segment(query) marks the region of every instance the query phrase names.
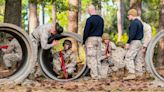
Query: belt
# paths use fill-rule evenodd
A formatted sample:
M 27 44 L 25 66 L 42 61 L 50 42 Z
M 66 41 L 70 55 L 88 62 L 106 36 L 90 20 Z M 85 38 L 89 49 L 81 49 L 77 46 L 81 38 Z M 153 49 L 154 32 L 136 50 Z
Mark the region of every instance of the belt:
M 31 33 L 32 37 L 37 40 L 35 36 L 34 37 L 33 33 Z

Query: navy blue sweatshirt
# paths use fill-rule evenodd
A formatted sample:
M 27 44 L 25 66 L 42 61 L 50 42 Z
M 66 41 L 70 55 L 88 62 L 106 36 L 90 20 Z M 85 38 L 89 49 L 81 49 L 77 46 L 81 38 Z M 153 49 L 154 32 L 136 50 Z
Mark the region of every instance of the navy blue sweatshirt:
M 104 21 L 102 17 L 98 15 L 92 15 L 87 19 L 86 23 L 83 36 L 83 43 L 84 45 L 88 37 L 94 36 L 101 37 L 102 37 L 104 26 Z
M 143 26 L 141 22 L 137 19 L 133 20 L 130 24 L 129 29 L 129 38 L 127 43 L 129 43 L 133 40 L 141 40 L 142 39 L 144 35 L 143 30 Z

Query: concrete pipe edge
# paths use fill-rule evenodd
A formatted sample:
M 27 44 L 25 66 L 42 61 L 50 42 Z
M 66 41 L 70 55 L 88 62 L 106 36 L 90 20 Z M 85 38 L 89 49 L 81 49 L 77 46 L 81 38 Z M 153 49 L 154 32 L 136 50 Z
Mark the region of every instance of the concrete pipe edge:
M 52 74 L 50 72 L 46 67 L 42 58 L 43 58 L 43 54 L 42 56 L 44 50 L 42 49 L 39 50 L 40 54 L 39 52 L 39 58 L 40 60 L 39 61 L 42 71 L 43 72 L 45 76 L 49 78 L 57 81 L 61 81 L 65 82 L 77 79 L 82 76 L 83 76 L 88 72 L 85 72 L 89 70 L 88 69 L 86 62 L 83 67 L 83 69 L 79 72 L 81 73 L 79 73 L 74 77 L 70 79 L 59 79 L 57 78 Z M 62 35 L 65 36 L 70 37 L 76 39 L 81 45 L 82 43 L 82 37 L 80 35 L 73 32 L 63 32 Z
M 3 84 L 1 85 L 6 84 L 18 84 L 22 82 L 26 77 L 27 79 L 27 77 L 31 71 L 31 70 L 34 66 L 33 54 L 33 50 L 32 43 L 30 39 L 28 34 L 19 27 L 15 25 L 7 23 L 4 23 L 0 24 L 0 32 L 5 32 L 16 36 L 14 36 L 18 41 L 23 49 L 23 50 L 27 50 L 25 51 L 27 52 L 22 54 L 25 55 L 23 59 L 25 59 L 21 62 L 23 62 L 22 66 L 20 68 L 17 72 L 10 76 L 6 78 L 0 79 L 0 85 Z M 21 45 L 26 45 L 24 46 Z
M 158 32 L 156 36 L 151 40 L 148 46 L 145 59 L 146 63 L 146 64 L 148 67 L 148 68 L 153 75 L 155 77 L 159 79 L 164 82 L 164 77 L 163 77 L 157 72 L 153 63 L 153 59 L 154 51 L 155 46 L 160 39 L 160 38 L 164 37 L 164 31 L 159 31 L 161 32 Z

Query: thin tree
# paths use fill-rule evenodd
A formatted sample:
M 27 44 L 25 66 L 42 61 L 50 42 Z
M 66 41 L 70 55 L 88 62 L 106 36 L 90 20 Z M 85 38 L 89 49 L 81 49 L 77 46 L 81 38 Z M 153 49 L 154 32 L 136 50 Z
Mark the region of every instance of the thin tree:
M 57 11 L 56 8 L 56 4 L 55 0 L 53 0 L 52 3 L 52 22 L 54 25 L 57 21 L 56 20 L 56 15 Z
M 123 33 L 123 25 L 124 11 L 124 4 L 123 0 L 117 0 L 118 9 L 117 14 L 117 21 L 118 35 L 118 41 L 117 39 L 118 42 L 121 41 L 121 37 Z
M 37 15 L 37 2 L 34 0 L 29 0 L 29 22 L 28 20 L 29 28 L 29 33 L 32 33 L 39 24 L 39 21 Z
M 42 8 L 42 23 L 45 24 L 45 10 L 44 12 L 45 5 L 44 0 L 41 4 Z
M 101 0 L 92 0 L 92 4 L 96 7 L 96 10 L 99 15 L 101 15 L 101 8 L 102 8 L 101 4 Z
M 79 0 L 78 13 L 78 22 L 82 21 L 81 20 L 82 8 L 81 9 L 82 3 L 82 2 L 83 1 Z
M 136 9 L 137 9 L 139 17 L 140 15 L 141 17 L 142 9 L 142 0 L 130 0 L 130 9 L 133 9 L 131 8 Z
M 160 66 L 164 65 L 164 61 L 163 63 L 164 59 L 164 37 L 161 39 L 160 40 L 159 44 L 158 55 L 157 56 L 158 62 L 157 66 L 162 67 Z M 163 13 L 164 9 L 164 0 L 160 0 L 160 11 L 159 16 L 160 14 L 159 19 L 159 29 L 160 31 L 164 31 L 164 11 Z
M 74 32 L 77 33 L 78 31 L 78 7 L 79 3 L 78 5 L 79 1 L 80 0 L 69 0 L 69 7 L 68 20 L 69 20 L 68 29 L 70 32 Z M 73 44 L 73 51 L 77 51 L 77 44 L 76 40 L 72 40 Z

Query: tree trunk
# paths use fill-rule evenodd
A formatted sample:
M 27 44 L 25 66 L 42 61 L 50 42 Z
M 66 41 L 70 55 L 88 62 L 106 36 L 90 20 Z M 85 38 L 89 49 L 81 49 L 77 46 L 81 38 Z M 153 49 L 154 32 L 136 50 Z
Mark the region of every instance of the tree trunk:
M 4 22 L 7 23 L 11 23 L 16 25 L 20 27 L 21 27 L 21 16 L 22 2 L 21 0 L 6 0 L 5 7 L 5 11 Z
M 68 29 L 70 32 L 74 32 L 77 33 L 78 31 L 78 4 L 79 0 L 69 0 L 69 11 L 68 18 L 69 20 Z M 77 51 L 77 42 L 74 40 L 72 40 L 73 46 L 73 51 Z
M 101 15 L 101 0 L 98 0 L 98 14 Z
M 158 62 L 157 66 L 162 67 L 160 66 L 164 65 L 164 61 L 163 63 L 164 59 L 164 36 L 161 40 L 160 38 L 158 53 L 157 58 L 158 58 Z M 164 31 L 164 0 L 160 0 L 160 11 L 159 24 L 159 29 L 160 31 Z
M 92 0 L 92 3 L 96 8 L 98 14 L 101 15 L 101 0 Z
M 45 6 L 43 2 L 42 7 L 42 23 L 45 24 L 45 14 L 44 10 Z
M 138 16 L 141 16 L 142 12 L 142 0 L 130 0 L 130 9 L 132 9 L 132 8 L 137 10 L 138 12 Z
M 122 0 L 118 0 L 117 2 L 118 6 L 117 16 L 117 20 L 118 34 L 118 41 L 117 39 L 118 42 L 121 41 L 121 37 L 123 33 L 123 25 L 124 11 L 124 2 Z
M 56 11 L 56 6 L 55 2 L 53 2 L 52 7 L 52 23 L 55 24 L 56 24 L 57 20 L 56 22 L 56 15 L 57 9 Z
M 81 13 L 82 15 L 81 11 L 82 13 L 81 9 L 82 11 L 81 5 L 82 7 L 82 2 L 83 1 L 79 0 L 79 4 L 78 9 L 79 13 L 78 11 L 78 22 L 81 22 Z
M 29 3 L 29 33 L 32 33 L 39 24 L 39 22 L 37 16 L 37 2 L 32 0 L 30 0 Z

